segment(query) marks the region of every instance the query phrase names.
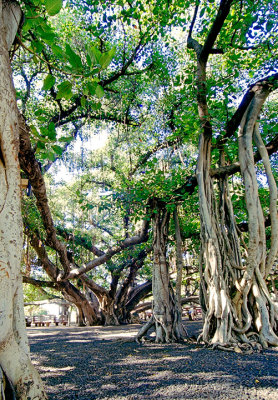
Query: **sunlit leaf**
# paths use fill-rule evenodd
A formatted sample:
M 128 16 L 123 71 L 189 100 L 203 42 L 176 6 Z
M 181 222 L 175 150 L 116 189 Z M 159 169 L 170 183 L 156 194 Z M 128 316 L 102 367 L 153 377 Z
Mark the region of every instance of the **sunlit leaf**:
M 72 97 L 73 93 L 72 92 L 72 83 L 68 81 L 65 81 L 58 85 L 58 88 L 59 90 L 56 98 L 59 99 L 64 98 L 68 100 Z
M 51 89 L 54 85 L 56 81 L 55 77 L 53 76 L 54 75 L 48 74 L 46 78 L 45 77 L 43 85 L 42 90 L 48 91 L 47 90 Z
M 63 0 L 45 0 L 45 5 L 47 13 L 51 16 L 53 16 L 57 14 L 61 9 L 63 5 Z

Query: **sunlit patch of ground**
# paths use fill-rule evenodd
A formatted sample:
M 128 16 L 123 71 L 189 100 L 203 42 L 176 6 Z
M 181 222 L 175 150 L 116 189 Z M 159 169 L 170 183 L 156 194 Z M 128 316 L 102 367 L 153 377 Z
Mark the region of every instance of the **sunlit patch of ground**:
M 72 399 L 87 400 L 95 399 L 102 400 L 136 400 L 159 399 L 165 400 L 186 399 L 197 400 L 201 399 L 240 400 L 278 400 L 278 349 L 268 350 L 261 353 L 246 355 L 213 350 L 192 344 L 170 344 L 164 345 L 148 342 L 139 346 L 132 340 L 138 331 L 140 325 L 130 325 L 117 327 L 61 327 L 29 328 L 28 332 L 31 344 L 32 358 L 44 381 L 50 400 L 68 400 Z M 197 336 L 201 328 L 200 321 L 187 322 L 188 331 Z

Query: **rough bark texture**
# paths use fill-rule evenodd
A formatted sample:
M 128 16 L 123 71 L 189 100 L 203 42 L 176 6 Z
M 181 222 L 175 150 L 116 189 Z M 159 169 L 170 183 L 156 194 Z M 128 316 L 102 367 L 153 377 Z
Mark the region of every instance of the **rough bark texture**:
M 152 280 L 153 298 L 153 314 L 150 321 L 139 331 L 136 340 L 139 341 L 154 324 L 155 326 L 156 338 L 156 342 L 165 343 L 173 342 L 178 340 L 182 340 L 183 336 L 178 318 L 176 318 L 176 313 L 175 298 L 173 290 L 170 284 L 168 265 L 166 255 L 168 236 L 169 214 L 164 203 L 155 200 L 154 203 L 153 228 L 153 276 Z
M 144 287 L 137 287 L 133 288 L 133 286 L 138 270 L 143 264 L 148 251 L 143 250 L 134 258 L 125 263 L 112 273 L 112 278 L 110 286 L 110 291 L 98 285 L 84 274 L 80 278 L 86 286 L 94 293 L 98 300 L 102 322 L 103 325 L 118 325 L 131 322 L 131 312 L 142 298 L 152 289 L 150 288 L 146 291 Z M 119 281 L 121 273 L 126 267 L 129 267 L 129 273 L 122 283 L 119 286 Z
M 86 325 L 87 322 L 90 325 L 95 325 L 99 324 L 99 319 L 96 314 L 96 310 L 90 303 L 83 293 L 82 293 L 73 285 L 68 281 L 57 281 L 57 277 L 59 273 L 58 269 L 49 259 L 45 247 L 39 239 L 34 235 L 29 232 L 28 233 L 30 236 L 30 242 L 37 254 L 43 266 L 45 271 L 56 287 L 56 289 L 61 291 L 66 300 L 73 303 L 77 307 L 78 313 L 78 324 L 81 326 Z
M 15 3 L 5 2 L 0 2 L 0 124 L 0 183 L 1 187 L 0 194 L 0 323 L 0 366 L 15 388 L 16 398 L 21 399 L 46 399 L 41 380 L 37 372 L 31 363 L 29 356 L 29 349 L 27 339 L 23 306 L 22 281 L 20 271 L 20 267 L 22 248 L 22 227 L 20 197 L 20 180 L 18 156 L 19 139 L 18 134 L 18 113 L 14 89 L 11 78 L 12 74 L 8 51 L 11 46 L 21 18 L 21 11 Z
M 278 311 L 269 294 L 266 284 L 267 274 L 271 271 L 277 252 L 277 192 L 269 163 L 267 150 L 262 141 L 256 123 L 265 100 L 277 81 L 278 76 L 275 74 L 259 81 L 249 89 L 244 106 L 240 105 L 232 124 L 228 124 L 225 139 L 239 127 L 239 164 L 244 183 L 246 207 L 248 214 L 248 245 L 240 241 L 236 227 L 227 176 L 223 174 L 218 177 L 218 190 L 216 190 L 210 171 L 211 165 L 211 145 L 213 133 L 206 97 L 206 67 L 209 54 L 229 12 L 231 1 L 221 0 L 215 20 L 203 46 L 191 38 L 196 12 L 193 19 L 188 40 L 188 47 L 193 48 L 197 56 L 197 101 L 202 130 L 199 142 L 199 154 L 196 171 L 199 193 L 201 228 L 201 236 L 200 295 L 205 314 L 203 331 L 201 336 L 205 342 L 219 347 L 228 346 L 256 347 L 272 345 L 278 345 L 277 329 Z M 264 163 L 270 187 L 270 205 L 272 240 L 270 251 L 267 256 L 264 220 L 258 192 L 258 188 L 254 163 L 253 137 L 255 139 L 260 155 Z M 222 148 L 221 153 L 221 168 L 225 168 L 224 152 Z
M 178 327 L 179 331 L 187 335 L 187 334 L 182 323 L 182 307 L 181 296 L 182 282 L 183 266 L 184 268 L 183 262 L 182 239 L 181 235 L 179 218 L 177 206 L 174 212 L 175 233 L 176 245 L 176 281 L 175 304 L 175 322 Z
M 271 171 L 266 150 L 260 137 L 259 130 L 256 123 L 262 106 L 271 88 L 268 84 L 261 84 L 254 88 L 255 94 L 240 124 L 239 137 L 239 159 L 244 182 L 246 206 L 248 213 L 248 244 L 244 249 L 240 245 L 240 240 L 237 233 L 227 179 L 223 179 L 219 184 L 219 205 L 216 201 L 214 191 L 210 177 L 204 178 L 209 164 L 206 159 L 210 153 L 208 149 L 210 141 L 201 136 L 198 168 L 200 183 L 200 200 L 202 224 L 202 245 L 204 264 L 204 272 L 201 268 L 202 292 L 205 302 L 206 314 L 202 336 L 204 341 L 210 343 L 221 346 L 226 345 L 237 346 L 241 344 L 255 346 L 259 343 L 264 347 L 271 345 L 278 345 L 277 328 L 278 310 L 271 298 L 266 283 L 266 278 L 272 267 L 277 253 L 277 213 L 276 209 L 277 191 Z M 272 241 L 270 250 L 267 255 L 264 219 L 260 202 L 253 153 L 253 136 L 255 136 L 257 144 L 261 146 L 270 186 L 270 208 L 272 216 Z

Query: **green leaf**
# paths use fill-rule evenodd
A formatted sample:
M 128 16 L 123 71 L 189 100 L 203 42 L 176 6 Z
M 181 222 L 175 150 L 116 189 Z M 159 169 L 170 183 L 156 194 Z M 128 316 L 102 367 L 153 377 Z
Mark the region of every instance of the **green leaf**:
M 86 99 L 83 95 L 81 98 L 81 106 L 84 107 L 86 106 Z
M 87 86 L 88 90 L 91 95 L 95 95 L 97 86 L 99 86 L 95 83 L 97 82 L 88 82 L 86 86 Z
M 58 85 L 58 88 L 59 90 L 56 98 L 59 99 L 64 98 L 68 100 L 72 97 L 73 93 L 72 92 L 72 83 L 68 81 L 65 81 Z
M 99 102 L 91 105 L 92 110 L 97 111 L 101 109 L 101 103 Z
M 202 18 L 205 13 L 206 9 L 207 8 L 203 7 L 200 12 L 200 18 Z
M 59 138 L 59 141 L 62 142 L 70 143 L 73 139 L 74 141 L 74 137 L 63 137 Z
M 56 154 L 61 155 L 62 155 L 62 154 L 64 150 L 63 148 L 57 145 L 53 145 L 52 148 Z
M 101 65 L 100 62 L 101 56 L 102 58 L 102 53 L 96 48 L 94 46 L 90 46 L 92 47 L 88 48 L 88 53 L 91 60 L 94 65 L 96 64 Z
M 53 16 L 57 14 L 61 9 L 63 5 L 63 0 L 45 0 L 45 5 L 47 13 L 51 16 Z
M 37 141 L 37 148 L 40 149 L 45 149 L 45 143 L 41 141 Z
M 46 140 L 45 138 L 47 135 L 48 137 L 48 129 L 45 127 L 44 126 L 40 127 L 40 129 L 41 136 L 45 137 L 43 138 L 40 139 L 45 141 Z
M 50 74 L 48 74 L 46 78 L 45 77 L 42 89 L 43 90 L 47 91 L 48 90 L 52 88 L 56 81 L 56 80 L 54 76 Z
M 55 140 L 56 138 L 56 133 L 55 126 L 54 122 L 51 122 L 48 126 L 48 133 L 47 135 L 50 140 Z
M 56 34 L 51 30 L 53 29 L 48 29 L 48 27 L 45 27 L 41 25 L 37 27 L 36 26 L 36 31 L 40 36 L 43 41 L 47 43 L 51 46 L 56 38 Z M 44 28 L 46 29 L 43 29 Z
M 37 129 L 36 129 L 34 125 L 31 125 L 30 128 L 33 135 L 37 137 L 40 137 L 40 135 Z
M 92 61 L 89 55 L 90 54 L 86 54 L 86 58 L 88 66 L 91 67 L 92 65 Z
M 51 161 L 55 161 L 55 153 L 54 153 L 50 151 L 44 151 L 46 152 L 42 152 L 41 151 L 40 156 L 42 159 L 47 159 Z
M 270 32 L 272 30 L 273 26 L 273 21 L 269 20 L 268 19 L 266 26 L 267 33 L 268 32 Z
M 83 67 L 82 62 L 80 56 L 76 54 L 68 44 L 66 44 L 66 53 L 68 57 L 68 59 L 70 63 L 74 69 L 81 70 Z
M 35 40 L 31 42 L 31 47 L 35 52 L 39 54 L 43 49 L 43 45 L 39 40 Z
M 51 44 L 51 48 L 55 56 L 63 58 L 66 58 L 66 54 L 65 53 L 61 47 L 55 44 Z
M 99 62 L 102 68 L 102 69 L 106 69 L 108 67 L 112 60 L 115 54 L 116 50 L 116 49 L 114 46 L 111 50 L 101 55 Z
M 104 96 L 104 92 L 103 88 L 99 85 L 97 85 L 96 88 L 95 93 L 98 98 L 102 98 Z

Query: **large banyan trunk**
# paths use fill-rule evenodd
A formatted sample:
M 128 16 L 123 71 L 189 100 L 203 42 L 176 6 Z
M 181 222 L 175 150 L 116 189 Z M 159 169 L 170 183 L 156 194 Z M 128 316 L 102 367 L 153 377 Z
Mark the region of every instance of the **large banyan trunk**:
M 239 134 L 239 160 L 244 183 L 246 207 L 248 214 L 248 244 L 240 243 L 233 213 L 232 203 L 230 198 L 227 178 L 220 179 L 217 194 L 210 175 L 211 136 L 202 133 L 199 144 L 199 156 L 197 168 L 197 176 L 199 187 L 202 253 L 203 263 L 201 267 L 201 295 L 205 309 L 205 317 L 202 337 L 205 342 L 219 346 L 259 346 L 278 345 L 277 329 L 278 311 L 270 296 L 266 283 L 266 278 L 271 270 L 277 254 L 278 242 L 277 234 L 278 228 L 276 204 L 277 200 L 277 189 L 272 175 L 267 153 L 260 136 L 259 130 L 256 122 L 263 104 L 271 88 L 263 83 L 255 88 L 255 95 L 246 112 L 241 122 Z M 263 158 L 270 189 L 270 211 L 272 234 L 271 247 L 267 255 L 264 218 L 259 198 L 253 154 L 253 138 Z
M 90 279 L 84 274 L 81 277 L 82 282 L 93 292 L 95 297 L 96 297 L 98 302 L 99 308 L 98 312 L 100 313 L 100 323 L 105 326 L 112 325 L 119 325 L 119 321 L 115 312 L 115 289 L 109 291 L 95 283 L 94 281 Z
M 82 293 L 69 282 L 65 281 L 66 282 L 59 283 L 61 287 L 62 293 L 65 299 L 72 303 L 77 307 L 78 313 L 78 325 L 81 326 L 89 325 L 91 326 L 100 324 L 100 320 L 93 305 L 89 302 L 85 295 Z
M 173 290 L 170 284 L 168 265 L 166 255 L 168 236 L 169 213 L 164 202 L 154 201 L 153 232 L 153 276 L 152 280 L 153 298 L 153 307 L 151 320 L 138 332 L 137 341 L 141 339 L 153 325 L 155 326 L 156 342 L 167 343 L 177 341 L 183 339 L 183 333 L 180 328 L 179 320 L 177 318 L 177 309 L 175 305 L 175 298 Z
M 21 16 L 20 8 L 14 3 L 0 2 L 0 300 L 0 371 L 14 387 L 17 399 L 35 399 L 39 400 L 46 399 L 41 380 L 37 372 L 31 363 L 25 325 L 23 302 L 22 283 L 20 269 L 22 249 L 22 226 L 20 196 L 20 180 L 18 156 L 18 113 L 16 102 L 15 93 L 11 79 L 12 74 L 8 51 L 14 39 Z M 0 398 L 4 391 L 0 381 Z
M 101 312 L 103 320 L 103 324 L 106 326 L 110 325 L 115 326 L 120 325 L 120 323 L 116 314 L 115 309 L 115 299 L 110 297 L 111 296 L 103 296 L 100 302 Z

